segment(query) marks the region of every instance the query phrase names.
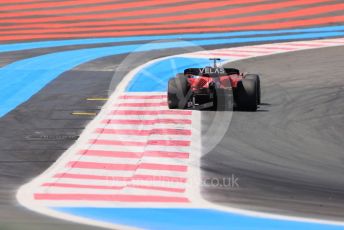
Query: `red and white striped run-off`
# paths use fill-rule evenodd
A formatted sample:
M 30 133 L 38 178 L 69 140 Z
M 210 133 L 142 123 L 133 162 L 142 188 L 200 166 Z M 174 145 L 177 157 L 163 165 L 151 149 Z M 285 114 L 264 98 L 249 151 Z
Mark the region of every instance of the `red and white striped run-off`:
M 196 52 L 191 54 L 187 54 L 187 56 L 194 57 L 216 57 L 224 59 L 236 60 L 273 54 L 282 53 L 307 49 L 316 48 L 344 45 L 344 41 L 343 37 L 338 39 L 332 39 L 305 41 L 299 41 L 283 43 L 267 44 L 248 46 L 229 48 L 205 51 Z
M 190 156 L 192 129 L 191 111 L 169 110 L 166 103 L 167 99 L 165 93 L 142 94 L 126 93 L 116 98 L 115 102 L 103 117 L 99 119 L 91 132 L 87 135 L 88 139 L 83 141 L 84 145 L 80 143 L 63 164 L 63 167 L 55 167 L 43 181 L 33 194 L 35 200 L 46 203 L 46 205 L 65 205 L 91 204 L 95 202 L 99 205 L 108 205 L 122 203 L 170 203 L 185 204 L 190 202 L 187 184 L 192 163 Z

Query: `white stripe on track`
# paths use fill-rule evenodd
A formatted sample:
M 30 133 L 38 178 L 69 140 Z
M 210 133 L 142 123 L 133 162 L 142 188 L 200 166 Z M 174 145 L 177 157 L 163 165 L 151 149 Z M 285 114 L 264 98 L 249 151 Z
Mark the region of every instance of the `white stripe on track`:
M 108 179 L 108 177 L 131 177 L 135 178 L 135 176 L 144 175 L 149 180 L 153 180 L 157 181 L 162 180 L 168 180 L 169 182 L 169 179 L 165 179 L 162 177 L 177 177 L 184 178 L 188 176 L 185 172 L 160 171 L 154 170 L 139 169 L 135 171 L 130 171 L 108 170 L 98 169 L 76 168 L 64 168 L 59 171 L 55 173 L 50 177 L 41 182 L 40 184 L 44 183 L 46 180 L 50 180 L 52 177 L 53 179 L 56 174 L 61 174 L 65 173 L 80 175 L 91 175 L 95 176 L 102 177 L 102 179 Z M 179 181 L 177 178 L 175 181 Z
M 99 163 L 120 164 L 135 164 L 142 163 L 163 164 L 179 164 L 184 165 L 188 163 L 188 159 L 171 158 L 161 157 L 148 157 L 144 156 L 141 158 L 128 158 L 110 157 L 90 156 L 84 156 L 78 157 L 80 156 L 76 156 L 72 158 L 71 157 L 71 161 L 79 161 L 88 162 Z
M 89 180 L 91 179 L 86 180 L 63 178 L 48 179 L 45 183 L 56 183 L 71 184 L 80 185 L 101 186 L 118 186 L 135 185 L 154 186 L 167 187 L 183 189 L 185 188 L 185 184 L 183 183 L 179 183 L 175 180 L 160 180 L 152 178 L 151 180 L 146 180 L 134 179 L 131 181 L 120 180 L 110 176 L 109 175 L 108 180 Z
M 144 142 L 150 140 L 189 140 L 191 139 L 190 135 L 154 135 L 156 134 L 148 136 L 136 135 L 129 135 L 109 134 L 92 134 L 89 136 L 93 139 L 115 140 L 120 140 L 124 141 L 134 139 L 137 141 Z
M 125 187 L 120 189 L 116 189 L 114 185 L 112 189 L 102 189 L 80 188 L 76 189 L 72 188 L 68 188 L 64 187 L 65 188 L 53 187 L 44 187 L 42 186 L 36 190 L 36 193 L 53 194 L 93 194 L 97 195 L 101 194 L 118 195 L 125 194 L 146 195 L 149 193 L 149 195 L 153 196 L 179 196 L 183 197 L 185 192 L 174 192 L 152 189 L 146 189 L 131 187 Z

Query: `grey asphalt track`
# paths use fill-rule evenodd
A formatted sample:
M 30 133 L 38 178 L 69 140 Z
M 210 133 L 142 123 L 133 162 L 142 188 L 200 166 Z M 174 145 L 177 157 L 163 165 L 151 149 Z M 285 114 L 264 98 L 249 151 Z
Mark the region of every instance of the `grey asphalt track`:
M 288 53 L 249 59 L 232 63 L 228 66 L 236 67 L 244 71 L 260 74 L 262 82 L 262 104 L 257 112 L 234 112 L 229 128 L 221 141 L 212 151 L 205 153 L 202 159 L 203 180 L 235 176 L 238 180 L 236 185 L 232 188 L 227 186 L 202 186 L 202 195 L 208 200 L 222 205 L 259 211 L 297 216 L 338 220 L 344 221 L 344 108 L 344 71 L 343 60 L 344 46 Z M 204 134 L 211 123 L 221 126 L 221 120 L 213 120 L 215 112 L 207 111 L 201 113 Z M 202 138 L 203 145 L 209 144 L 209 135 Z

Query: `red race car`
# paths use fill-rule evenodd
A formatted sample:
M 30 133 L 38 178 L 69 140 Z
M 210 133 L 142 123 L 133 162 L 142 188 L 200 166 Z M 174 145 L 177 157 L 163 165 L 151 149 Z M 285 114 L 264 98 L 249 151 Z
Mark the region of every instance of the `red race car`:
M 241 110 L 252 111 L 256 111 L 260 102 L 261 93 L 260 92 L 260 77 L 256 74 L 242 74 L 238 69 L 230 68 L 224 68 L 216 66 L 216 61 L 221 60 L 217 58 L 213 58 L 214 63 L 214 67 L 194 68 L 185 69 L 183 74 L 179 74 L 175 77 L 170 79 L 168 83 L 168 105 L 170 109 L 203 109 L 212 108 L 218 110 L 230 110 L 234 108 Z

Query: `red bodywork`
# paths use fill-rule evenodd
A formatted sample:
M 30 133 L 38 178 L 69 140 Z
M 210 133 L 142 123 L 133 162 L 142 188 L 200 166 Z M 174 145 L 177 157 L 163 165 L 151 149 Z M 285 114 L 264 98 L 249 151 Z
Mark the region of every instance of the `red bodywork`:
M 188 77 L 187 79 L 190 85 L 191 90 L 194 91 L 201 89 L 208 88 L 211 83 L 217 84 L 218 89 L 219 88 L 226 88 L 230 87 L 235 88 L 237 87 L 237 83 L 243 79 L 242 75 L 232 74 L 233 75 L 224 76 L 220 76 L 216 78 L 210 77 L 205 75 L 205 76 L 192 77 Z

